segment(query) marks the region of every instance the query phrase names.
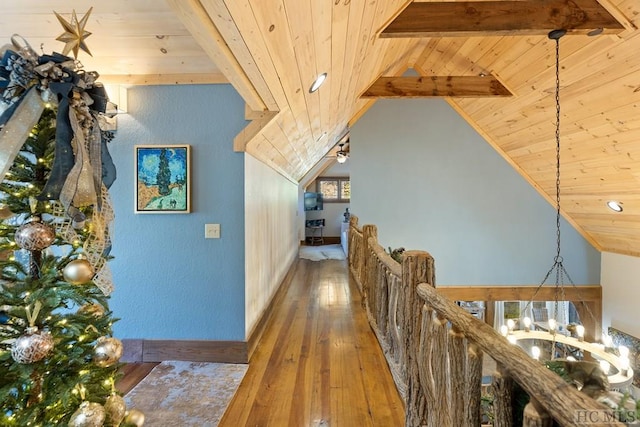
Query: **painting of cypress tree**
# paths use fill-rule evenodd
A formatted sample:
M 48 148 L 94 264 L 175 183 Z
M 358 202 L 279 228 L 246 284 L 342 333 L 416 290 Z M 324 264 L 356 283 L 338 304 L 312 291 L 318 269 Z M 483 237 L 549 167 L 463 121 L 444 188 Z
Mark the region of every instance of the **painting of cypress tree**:
M 157 182 L 159 193 L 162 196 L 166 196 L 171 193 L 170 184 L 171 173 L 169 168 L 169 164 L 167 154 L 167 149 L 163 147 L 160 151 L 160 155 L 157 178 L 156 182 Z
M 190 145 L 138 145 L 135 147 L 136 169 L 136 213 L 190 213 Z

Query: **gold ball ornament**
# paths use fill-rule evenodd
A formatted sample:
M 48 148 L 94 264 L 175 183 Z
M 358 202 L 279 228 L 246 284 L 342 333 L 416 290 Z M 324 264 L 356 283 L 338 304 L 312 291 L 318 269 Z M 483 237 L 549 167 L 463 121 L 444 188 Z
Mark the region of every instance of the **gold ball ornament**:
M 20 226 L 15 233 L 15 242 L 20 248 L 32 251 L 40 251 L 52 245 L 55 240 L 55 231 L 53 228 L 37 219 L 35 219 Z
M 68 263 L 63 269 L 63 276 L 66 281 L 72 284 L 76 285 L 80 285 L 89 282 L 93 278 L 94 274 L 93 268 L 88 260 L 84 259 L 77 259 Z
M 13 343 L 11 349 L 12 358 L 18 363 L 23 364 L 31 364 L 39 361 L 45 358 L 54 347 L 54 342 L 53 338 L 49 332 L 43 331 L 38 332 L 36 327 L 30 327 L 26 329 L 26 334 L 16 339 Z
M 118 362 L 122 355 L 123 351 L 123 346 L 121 341 L 116 338 L 110 337 L 100 337 L 97 341 L 94 351 L 93 361 L 100 367 L 108 367 Z
M 76 411 L 71 416 L 68 426 L 71 427 L 102 427 L 106 416 L 104 407 L 98 403 L 84 401 Z
M 126 410 L 126 404 L 124 399 L 120 395 L 116 394 L 111 394 L 106 400 L 104 407 L 106 415 L 106 425 L 116 427 L 120 425 L 125 416 Z
M 143 425 L 145 420 L 145 416 L 144 413 L 136 409 L 132 409 L 128 411 L 127 412 L 127 413 L 124 420 L 126 423 L 133 424 L 138 427 L 144 426 Z

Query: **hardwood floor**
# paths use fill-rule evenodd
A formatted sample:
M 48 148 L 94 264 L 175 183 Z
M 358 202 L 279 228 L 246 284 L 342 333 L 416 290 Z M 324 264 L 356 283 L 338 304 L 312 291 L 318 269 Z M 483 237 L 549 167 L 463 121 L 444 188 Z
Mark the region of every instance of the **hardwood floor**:
M 129 363 L 122 366 L 121 371 L 123 375 L 121 379 L 117 382 L 116 387 L 122 394 L 126 394 L 145 377 L 146 377 L 153 368 L 159 364 L 155 362 L 148 362 L 146 363 Z
M 377 341 L 368 324 L 359 293 L 354 283 L 350 283 L 345 261 L 316 261 L 300 260 L 289 287 L 276 306 L 265 333 L 252 358 L 248 372 L 220 424 L 221 427 L 253 426 L 295 427 L 306 426 L 374 426 L 387 427 L 404 425 L 404 409 Z
M 219 425 L 223 427 L 255 426 L 260 427 L 354 426 L 391 427 L 404 425 L 404 409 L 381 350 L 367 320 L 356 285 L 349 278 L 346 261 L 329 261 L 315 262 L 301 259 L 297 264 L 292 280 L 276 302 L 272 316 L 251 360 L 248 371 L 234 398 Z

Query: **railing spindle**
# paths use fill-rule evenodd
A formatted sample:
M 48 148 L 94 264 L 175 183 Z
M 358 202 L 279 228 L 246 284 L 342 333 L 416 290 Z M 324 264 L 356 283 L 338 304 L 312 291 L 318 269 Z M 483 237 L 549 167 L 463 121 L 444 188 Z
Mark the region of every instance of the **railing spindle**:
M 493 405 L 495 421 L 494 424 L 495 427 L 509 427 L 513 426 L 512 406 L 512 397 L 513 381 L 505 368 L 500 364 L 498 364 L 496 372 L 494 373 L 492 386 L 494 399 Z
M 465 387 L 465 422 L 461 425 L 473 427 L 481 425 L 481 409 L 482 387 L 482 373 L 483 355 L 482 351 L 475 343 L 469 342 L 467 346 L 467 358 Z
M 467 362 L 466 357 L 465 340 L 464 335 L 457 327 L 452 326 L 449 331 L 447 344 L 449 363 L 449 377 L 451 420 L 453 426 L 463 426 L 465 418 L 465 366 Z

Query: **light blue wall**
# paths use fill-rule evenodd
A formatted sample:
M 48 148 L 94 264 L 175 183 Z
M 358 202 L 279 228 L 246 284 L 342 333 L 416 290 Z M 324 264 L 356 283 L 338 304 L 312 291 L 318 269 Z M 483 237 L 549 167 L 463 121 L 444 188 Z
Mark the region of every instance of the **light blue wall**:
M 244 154 L 232 152 L 233 138 L 245 126 L 243 101 L 230 85 L 197 85 L 191 86 L 156 86 L 129 88 L 128 113 L 118 116 L 118 130 L 110 149 L 118 170 L 118 177 L 111 190 L 116 215 L 112 254 L 116 257 L 110 264 L 113 272 L 115 288 L 110 304 L 115 316 L 122 319 L 114 326 L 118 338 L 241 340 L 245 338 L 244 268 Z M 134 214 L 134 144 L 182 144 L 192 145 L 192 214 Z M 221 239 L 204 239 L 204 223 L 221 223 Z
M 360 224 L 377 224 L 380 244 L 384 247 L 426 250 L 434 256 L 436 264 L 436 282 L 443 285 L 539 284 L 551 266 L 556 252 L 555 209 L 547 202 L 514 170 L 443 100 L 380 100 L 351 128 L 350 145 L 351 180 L 352 188 L 351 211 L 360 218 Z M 563 264 L 574 282 L 580 284 L 599 284 L 600 256 L 563 218 L 561 226 Z

